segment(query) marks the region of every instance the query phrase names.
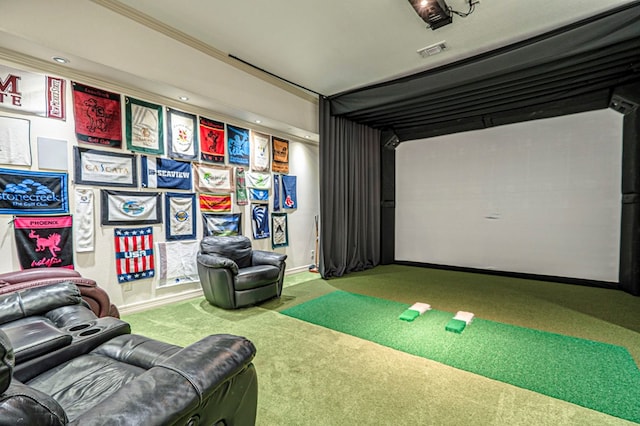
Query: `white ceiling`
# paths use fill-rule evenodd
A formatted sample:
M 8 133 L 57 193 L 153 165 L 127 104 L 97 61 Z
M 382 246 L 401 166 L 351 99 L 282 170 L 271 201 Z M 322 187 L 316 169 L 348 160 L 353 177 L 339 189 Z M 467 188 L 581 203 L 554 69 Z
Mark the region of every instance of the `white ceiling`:
M 191 98 L 189 104 L 247 122 L 263 121 L 262 125 L 299 137 L 317 140 L 317 108 L 312 93 L 294 88 L 231 59 L 232 55 L 284 79 L 323 95 L 330 95 L 439 66 L 519 41 L 632 1 L 628 0 L 591 0 L 569 1 L 545 0 L 510 1 L 482 0 L 467 18 L 454 16 L 453 23 L 436 30 L 429 30 L 407 0 L 272 0 L 268 1 L 200 0 L 0 0 L 0 58 L 41 68 L 54 54 L 71 58 L 63 74 L 119 83 L 174 99 L 184 92 Z M 443 53 L 424 59 L 416 50 L 444 40 L 448 47 Z M 465 13 L 469 7 L 467 0 L 447 0 L 448 6 Z

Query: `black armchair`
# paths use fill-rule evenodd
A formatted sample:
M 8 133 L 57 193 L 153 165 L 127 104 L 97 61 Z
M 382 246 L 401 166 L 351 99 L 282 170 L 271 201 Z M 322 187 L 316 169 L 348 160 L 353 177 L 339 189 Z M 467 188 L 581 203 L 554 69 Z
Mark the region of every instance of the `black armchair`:
M 131 333 L 129 324 L 113 317 L 98 318 L 82 301 L 81 293 L 72 282 L 63 282 L 0 296 L 0 425 L 77 426 L 170 425 L 180 426 L 211 425 L 243 426 L 255 424 L 257 401 L 257 376 L 252 360 L 255 354 L 255 346 L 243 337 L 224 334 L 210 335 L 184 348 Z
M 278 253 L 252 249 L 251 241 L 245 236 L 209 236 L 202 239 L 197 259 L 198 273 L 205 297 L 210 304 L 226 309 L 233 309 L 258 303 L 281 296 L 287 255 Z

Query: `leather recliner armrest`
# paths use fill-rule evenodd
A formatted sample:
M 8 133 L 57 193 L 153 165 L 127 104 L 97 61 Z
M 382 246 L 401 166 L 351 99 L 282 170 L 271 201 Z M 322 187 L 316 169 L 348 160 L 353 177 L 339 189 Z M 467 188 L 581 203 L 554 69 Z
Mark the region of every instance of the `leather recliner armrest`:
M 62 408 L 52 397 L 29 386 L 23 384 L 14 379 L 8 389 L 0 395 L 0 411 L 3 415 L 0 419 L 0 424 L 7 425 L 20 425 L 18 424 L 45 426 L 63 426 L 68 424 L 68 419 L 66 413 Z
M 207 254 L 200 252 L 197 256 L 197 262 L 202 265 L 211 268 L 221 268 L 230 269 L 234 275 L 238 275 L 238 264 L 231 259 L 221 256 L 214 254 Z
M 208 336 L 186 347 L 164 361 L 158 363 L 158 365 L 178 372 L 196 387 L 201 398 L 218 385 L 244 368 L 250 363 L 255 355 L 256 349 L 252 342 L 243 337 L 225 334 Z
M 244 402 L 255 409 L 255 401 L 257 389 L 254 370 L 251 363 L 255 353 L 255 347 L 250 341 L 242 337 L 222 334 L 208 336 L 195 343 L 177 351 L 168 357 L 152 356 L 151 352 L 162 349 L 161 341 L 154 351 L 149 345 L 139 350 L 145 354 L 132 355 L 139 343 L 144 342 L 147 338 L 134 339 L 136 342 L 126 350 L 118 351 L 118 357 L 124 356 L 128 361 L 143 364 L 149 363 L 151 358 L 156 358 L 155 365 L 83 415 L 69 423 L 75 425 L 91 426 L 145 424 L 151 425 L 170 424 L 190 424 L 188 419 L 192 416 L 204 424 L 211 411 L 222 412 L 226 410 L 217 403 L 207 402 L 208 397 L 218 391 L 221 399 L 220 404 L 242 404 L 244 400 L 242 395 L 248 388 L 253 387 L 252 395 Z M 250 373 L 243 384 L 233 383 L 233 390 L 221 386 L 226 382 L 232 381 L 246 370 Z M 249 418 L 256 413 L 246 413 Z M 250 423 L 233 423 L 229 424 L 248 424 Z M 115 350 L 115 345 L 108 352 Z
M 274 252 L 265 251 L 261 250 L 253 250 L 252 255 L 252 265 L 270 265 L 280 267 L 287 257 L 287 255 Z

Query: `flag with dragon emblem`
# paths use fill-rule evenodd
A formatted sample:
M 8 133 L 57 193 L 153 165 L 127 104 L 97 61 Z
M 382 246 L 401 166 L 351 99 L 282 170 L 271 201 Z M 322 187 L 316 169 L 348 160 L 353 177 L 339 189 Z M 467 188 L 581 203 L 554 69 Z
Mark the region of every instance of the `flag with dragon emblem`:
M 15 240 L 18 256 L 22 269 L 58 267 L 74 269 L 73 258 L 72 215 L 63 215 L 65 216 L 14 217 Z

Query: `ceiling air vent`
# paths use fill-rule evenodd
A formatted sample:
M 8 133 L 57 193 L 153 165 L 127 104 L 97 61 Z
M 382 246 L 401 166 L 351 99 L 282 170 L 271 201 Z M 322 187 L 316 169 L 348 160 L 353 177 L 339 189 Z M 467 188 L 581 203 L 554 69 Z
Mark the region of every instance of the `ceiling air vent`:
M 417 50 L 417 53 L 421 56 L 426 58 L 426 57 L 435 55 L 447 49 L 446 41 L 442 41 L 423 48 Z

